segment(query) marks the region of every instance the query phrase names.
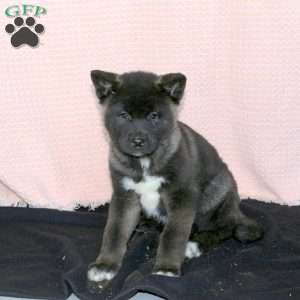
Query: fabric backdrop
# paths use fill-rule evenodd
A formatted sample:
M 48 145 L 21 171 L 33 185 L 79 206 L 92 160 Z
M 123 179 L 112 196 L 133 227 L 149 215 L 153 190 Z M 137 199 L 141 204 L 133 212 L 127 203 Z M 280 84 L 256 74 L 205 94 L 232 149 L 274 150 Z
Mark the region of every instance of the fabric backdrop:
M 180 118 L 202 134 L 215 145 L 237 179 L 241 196 L 294 205 L 300 204 L 300 68 L 300 4 L 298 0 L 205 1 L 167 0 L 163 1 L 129 0 L 102 1 L 94 0 L 76 0 L 29 1 L 28 4 L 44 6 L 48 12 L 35 20 L 45 26 L 45 32 L 39 36 L 40 44 L 35 49 L 25 45 L 18 48 L 11 47 L 9 34 L 4 30 L 6 24 L 13 23 L 13 18 L 5 15 L 5 9 L 11 5 L 22 4 L 27 2 L 1 0 L 0 63 L 0 205 L 12 205 L 28 203 L 36 207 L 71 209 L 78 204 L 95 206 L 109 200 L 111 190 L 107 164 L 108 149 L 106 136 L 101 123 L 100 114 L 89 75 L 91 69 L 100 69 L 119 73 L 131 70 L 147 70 L 159 73 L 182 72 L 186 74 L 188 82 Z

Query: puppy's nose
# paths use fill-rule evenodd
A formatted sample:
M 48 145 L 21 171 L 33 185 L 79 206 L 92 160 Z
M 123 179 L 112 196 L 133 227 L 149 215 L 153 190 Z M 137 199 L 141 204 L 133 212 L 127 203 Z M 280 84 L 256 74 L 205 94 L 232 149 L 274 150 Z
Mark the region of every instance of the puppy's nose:
M 137 137 L 133 138 L 131 142 L 132 146 L 136 148 L 140 148 L 144 146 L 145 142 L 145 139 L 141 137 Z

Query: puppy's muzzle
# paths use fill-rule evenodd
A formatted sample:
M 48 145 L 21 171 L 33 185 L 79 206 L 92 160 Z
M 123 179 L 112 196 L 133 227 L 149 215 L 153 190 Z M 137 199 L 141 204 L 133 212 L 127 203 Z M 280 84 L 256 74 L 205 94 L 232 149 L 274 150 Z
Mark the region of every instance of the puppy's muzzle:
M 136 149 L 140 149 L 144 147 L 145 143 L 145 138 L 141 137 L 135 137 L 131 139 L 131 146 Z

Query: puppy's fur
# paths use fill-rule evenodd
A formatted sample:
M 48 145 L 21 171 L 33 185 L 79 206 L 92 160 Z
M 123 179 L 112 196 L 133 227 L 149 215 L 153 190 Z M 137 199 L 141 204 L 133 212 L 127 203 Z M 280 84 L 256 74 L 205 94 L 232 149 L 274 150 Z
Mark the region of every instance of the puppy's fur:
M 142 72 L 131 72 L 120 75 L 102 71 L 92 71 L 91 76 L 100 102 L 104 107 L 104 122 L 110 137 L 110 157 L 109 161 L 113 192 L 100 253 L 95 262 L 89 266 L 88 280 L 97 284 L 100 288 L 116 275 L 121 265 L 128 241 L 142 214 L 163 224 L 164 228 L 161 234 L 153 273 L 170 276 L 180 276 L 181 266 L 185 256 L 190 257 L 200 256 L 200 252 L 195 242 L 189 242 L 195 232 L 208 231 L 224 232 L 243 242 L 258 240 L 262 235 L 262 231 L 255 221 L 248 218 L 239 209 L 240 201 L 235 180 L 213 146 L 208 143 L 204 138 L 185 124 L 177 120 L 177 109 L 185 89 L 186 77 L 180 73 L 173 73 L 160 76 L 152 73 Z

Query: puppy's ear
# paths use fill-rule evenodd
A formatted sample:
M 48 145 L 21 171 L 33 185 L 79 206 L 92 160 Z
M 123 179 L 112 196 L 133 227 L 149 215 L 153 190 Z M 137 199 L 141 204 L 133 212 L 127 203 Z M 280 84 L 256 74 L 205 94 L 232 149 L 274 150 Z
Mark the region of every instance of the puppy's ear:
M 180 101 L 183 95 L 186 84 L 186 76 L 180 73 L 170 73 L 163 75 L 159 76 L 159 78 L 157 84 L 161 90 L 163 90 L 170 97 L 171 97 L 174 102 L 174 103 L 179 104 Z
M 104 103 L 105 99 L 116 92 L 120 86 L 120 82 L 119 75 L 117 74 L 104 71 L 97 70 L 93 70 L 92 72 L 91 70 L 91 78 L 96 89 L 96 93 L 98 98 L 99 98 L 101 104 Z

